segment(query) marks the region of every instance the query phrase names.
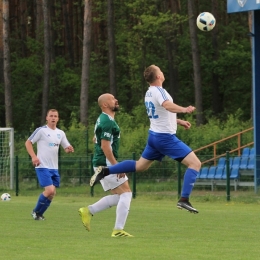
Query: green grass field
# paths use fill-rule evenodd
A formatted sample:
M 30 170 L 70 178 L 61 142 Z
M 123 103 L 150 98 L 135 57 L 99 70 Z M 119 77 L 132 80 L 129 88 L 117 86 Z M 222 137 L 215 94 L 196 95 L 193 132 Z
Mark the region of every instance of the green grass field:
M 259 244 L 260 240 L 259 223 L 259 199 L 257 195 L 245 192 L 228 203 L 223 193 L 218 195 L 202 191 L 196 192 L 191 201 L 200 213 L 195 215 L 176 208 L 177 195 L 171 196 L 160 195 L 150 196 L 141 195 L 132 201 L 131 208 L 125 230 L 135 236 L 131 238 L 110 238 L 115 219 L 115 207 L 97 214 L 92 218 L 91 227 L 91 232 L 86 231 L 78 214 L 78 208 L 94 202 L 101 197 L 100 193 L 91 198 L 88 194 L 65 195 L 61 188 L 45 215 L 47 221 L 34 221 L 30 215 L 41 190 L 35 191 L 29 196 L 22 195 L 17 197 L 12 194 L 11 202 L 0 202 L 0 214 L 1 218 L 0 227 L 1 236 L 0 251 L 0 259 L 23 260 L 61 260 L 102 259 L 115 260 L 119 259 L 130 260 L 141 260 L 148 259 L 169 260 L 174 259 L 186 260 L 190 259 L 194 260 L 225 259 L 229 260 L 250 259 L 259 259 Z

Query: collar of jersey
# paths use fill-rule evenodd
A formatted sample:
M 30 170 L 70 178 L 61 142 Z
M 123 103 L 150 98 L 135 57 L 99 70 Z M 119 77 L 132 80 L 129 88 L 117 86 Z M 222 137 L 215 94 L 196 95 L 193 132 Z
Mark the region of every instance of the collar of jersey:
M 113 120 L 115 119 L 106 113 L 104 112 L 101 112 L 106 115 L 111 119 Z

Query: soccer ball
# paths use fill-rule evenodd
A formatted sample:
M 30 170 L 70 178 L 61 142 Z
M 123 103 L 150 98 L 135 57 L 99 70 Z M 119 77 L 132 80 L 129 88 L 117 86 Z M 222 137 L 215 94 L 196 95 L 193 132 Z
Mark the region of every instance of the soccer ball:
M 1 196 L 1 200 L 4 201 L 10 201 L 11 199 L 11 198 L 10 194 L 6 193 L 3 193 Z
M 204 32 L 210 31 L 215 27 L 216 21 L 215 17 L 210 13 L 208 12 L 204 12 L 200 14 L 199 14 L 197 18 L 197 27 L 202 31 L 206 31 Z

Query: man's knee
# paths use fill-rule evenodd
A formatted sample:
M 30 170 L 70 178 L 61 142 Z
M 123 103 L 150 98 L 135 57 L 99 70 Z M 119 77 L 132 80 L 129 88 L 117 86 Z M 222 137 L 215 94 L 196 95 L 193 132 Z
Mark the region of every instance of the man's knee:
M 129 185 L 128 181 L 127 181 L 123 183 L 111 191 L 115 194 L 119 194 L 119 195 L 126 192 L 131 192 L 131 189 Z
M 147 160 L 143 158 L 140 158 L 136 163 L 136 170 L 137 172 L 141 172 L 146 170 L 151 166 L 152 162 L 152 161 Z
M 187 156 L 186 156 L 182 162 L 184 164 L 189 168 L 191 168 L 197 171 L 199 171 L 201 167 L 201 162 L 195 154 L 193 151 L 192 153 L 191 153 Z
M 198 158 L 195 163 L 195 167 L 198 169 L 202 168 L 201 167 L 201 162 Z
M 197 160 L 192 161 L 188 167 L 193 169 L 197 171 L 199 171 L 201 167 L 201 163 L 199 159 Z
M 45 187 L 44 195 L 50 199 L 51 199 L 55 196 L 56 192 L 56 187 L 52 185 L 50 186 Z

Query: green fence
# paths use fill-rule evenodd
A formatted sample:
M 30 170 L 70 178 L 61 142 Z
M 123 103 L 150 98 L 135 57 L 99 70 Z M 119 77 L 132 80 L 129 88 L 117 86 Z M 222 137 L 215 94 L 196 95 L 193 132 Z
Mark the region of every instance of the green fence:
M 130 184 L 132 188 L 133 197 L 136 197 L 136 188 L 140 192 L 140 187 L 144 188 L 146 192 L 158 192 L 177 191 L 180 197 L 181 186 L 183 177 L 186 167 L 175 161 L 165 156 L 161 162 L 155 161 L 149 169 L 140 173 L 129 173 L 128 175 Z M 75 187 L 83 185 L 89 187 L 89 181 L 94 172 L 93 173 L 92 159 L 93 155 L 89 153 L 89 155 L 77 157 L 69 156 L 59 158 L 59 171 L 61 178 L 61 187 Z M 29 157 L 20 157 L 16 156 L 14 159 L 15 172 L 14 185 L 13 189 L 18 196 L 20 192 L 25 193 L 28 191 L 40 188 L 36 175 L 35 170 Z M 0 180 L 0 191 L 10 190 L 9 184 L 11 180 Z M 130 159 L 138 159 L 140 155 L 136 156 L 134 152 L 130 157 L 120 157 L 119 161 Z M 229 199 L 230 195 L 229 180 L 227 180 L 228 187 L 227 188 L 227 198 Z M 94 190 L 90 189 L 90 194 L 94 195 Z M 244 182 L 249 180 L 243 180 Z M 228 152 L 227 155 L 229 157 Z
M 76 157 L 60 157 L 59 162 L 59 171 L 61 178 L 61 186 L 69 187 L 76 186 L 84 185 L 88 185 L 91 177 L 93 174 L 92 158 L 93 154 L 88 156 Z M 134 197 L 136 192 L 136 188 L 134 184 L 137 182 L 167 182 L 171 180 L 177 181 L 178 177 L 178 163 L 173 160 L 168 158 L 164 158 L 163 162 L 154 162 L 148 170 L 144 172 L 135 174 L 129 173 L 128 176 L 132 184 Z M 32 166 L 31 159 L 28 157 L 24 158 L 16 156 L 14 164 L 15 168 L 15 177 L 14 184 L 17 195 L 18 195 L 20 190 L 26 190 L 30 189 L 39 188 L 39 183 L 38 183 L 34 167 Z M 119 160 L 120 161 L 128 159 L 136 159 L 136 155 L 133 153 L 131 157 L 120 157 Z M 5 183 L 0 183 L 0 189 L 8 188 Z

